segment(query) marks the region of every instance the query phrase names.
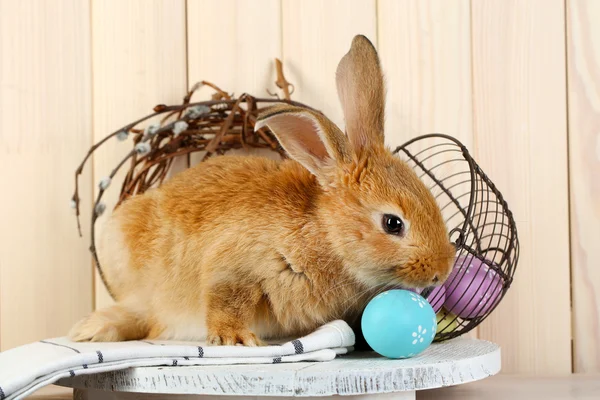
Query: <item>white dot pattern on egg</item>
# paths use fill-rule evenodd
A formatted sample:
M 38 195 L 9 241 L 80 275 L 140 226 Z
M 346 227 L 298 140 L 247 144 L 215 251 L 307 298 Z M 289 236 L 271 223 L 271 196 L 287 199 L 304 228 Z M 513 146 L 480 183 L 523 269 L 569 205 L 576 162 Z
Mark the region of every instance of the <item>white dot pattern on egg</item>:
M 425 330 L 421 325 L 419 325 L 417 331 L 412 333 L 412 337 L 414 338 L 412 342 L 413 345 L 416 345 L 417 343 L 421 343 L 424 341 L 424 337 L 423 337 L 427 332 L 426 328 Z
M 421 296 L 412 294 L 411 296 L 411 300 L 415 302 L 419 305 L 420 308 L 422 308 L 427 304 L 423 298 Z

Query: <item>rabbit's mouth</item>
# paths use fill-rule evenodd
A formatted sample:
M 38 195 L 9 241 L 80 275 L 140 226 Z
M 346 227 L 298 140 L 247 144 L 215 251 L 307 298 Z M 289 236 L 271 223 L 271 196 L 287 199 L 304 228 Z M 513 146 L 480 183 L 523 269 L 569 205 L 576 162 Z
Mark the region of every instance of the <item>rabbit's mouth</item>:
M 381 281 L 380 285 L 385 285 L 395 289 L 402 289 L 407 290 L 428 288 L 437 285 L 437 280 L 435 274 L 431 277 L 427 276 L 423 276 L 420 274 L 415 274 L 414 268 L 402 265 L 394 265 L 384 269 L 384 271 L 379 273 L 379 277 Z
M 367 287 L 378 290 L 405 289 L 403 290 L 422 289 L 436 285 L 433 281 L 433 275 L 429 273 L 424 273 L 421 271 L 417 271 L 411 266 L 399 264 L 394 265 L 378 266 L 372 265 L 368 268 L 362 268 L 354 270 L 355 277 L 360 283 Z
M 388 266 L 383 268 L 379 268 L 372 274 L 372 279 L 369 279 L 370 286 L 374 288 L 385 288 L 386 290 L 395 289 L 412 289 L 411 284 L 407 280 L 405 276 L 401 271 L 405 269 L 404 267 L 395 265 L 396 266 Z

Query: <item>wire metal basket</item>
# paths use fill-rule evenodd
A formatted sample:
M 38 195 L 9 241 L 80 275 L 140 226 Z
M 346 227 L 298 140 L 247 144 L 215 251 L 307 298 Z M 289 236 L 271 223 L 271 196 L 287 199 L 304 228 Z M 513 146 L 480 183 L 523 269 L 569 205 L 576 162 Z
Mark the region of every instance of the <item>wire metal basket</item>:
M 462 335 L 479 325 L 498 305 L 511 285 L 519 256 L 519 242 L 514 218 L 501 193 L 476 162 L 462 143 L 453 137 L 441 134 L 431 134 L 414 138 L 393 151 L 411 166 L 433 194 L 441 209 L 449 231 L 450 240 L 455 244 L 457 251 L 453 271 L 442 287 L 426 289 L 421 293 L 432 305 L 442 307 L 438 312 L 438 328 L 435 341 L 443 341 Z

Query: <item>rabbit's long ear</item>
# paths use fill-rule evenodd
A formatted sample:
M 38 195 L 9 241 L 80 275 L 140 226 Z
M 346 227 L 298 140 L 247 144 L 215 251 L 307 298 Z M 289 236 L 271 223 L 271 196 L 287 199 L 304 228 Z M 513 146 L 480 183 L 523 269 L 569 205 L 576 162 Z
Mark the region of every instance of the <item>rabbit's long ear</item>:
M 316 176 L 320 176 L 320 172 L 323 166 L 329 165 L 334 161 L 338 163 L 350 162 L 351 158 L 349 151 L 349 143 L 343 132 L 332 122 L 321 114 L 308 109 L 287 105 L 275 105 L 264 111 L 258 118 L 255 126 L 255 130 L 265 126 L 269 127 L 288 154 Z
M 384 144 L 384 104 L 385 92 L 383 75 L 377 53 L 373 45 L 365 36 L 358 35 L 353 38 L 350 50 L 341 60 L 338 66 L 336 76 L 337 89 L 346 122 L 346 132 L 355 150 L 359 151 L 363 149 Z

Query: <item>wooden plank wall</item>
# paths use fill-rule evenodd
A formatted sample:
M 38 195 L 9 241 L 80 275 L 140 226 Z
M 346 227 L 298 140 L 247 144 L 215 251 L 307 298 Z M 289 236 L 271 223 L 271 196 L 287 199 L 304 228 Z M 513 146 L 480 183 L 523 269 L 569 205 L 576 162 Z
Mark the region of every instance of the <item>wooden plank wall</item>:
M 571 218 L 571 245 L 572 255 L 571 264 L 573 311 L 573 328 L 574 346 L 573 363 L 575 372 L 591 373 L 600 371 L 600 194 L 600 28 L 597 23 L 600 19 L 600 2 L 592 0 L 569 0 L 567 10 L 567 42 L 568 64 L 569 143 Z
M 377 44 L 376 11 L 376 2 L 372 0 L 335 0 L 331 1 L 309 0 L 287 0 L 282 2 L 283 28 L 282 26 L 283 56 L 290 80 L 296 87 L 294 97 L 323 111 L 334 122 L 340 126 L 344 126 L 343 117 L 336 90 L 335 75 L 337 65 L 342 56 L 348 51 L 350 42 L 355 34 L 360 32 Z
M 281 38 L 281 2 L 277 0 L 236 1 L 188 0 L 187 15 L 188 33 L 187 37 L 188 51 L 188 80 L 191 85 L 203 81 L 209 81 L 229 93 L 235 94 L 250 93 L 258 97 L 270 97 L 267 90 L 273 93 L 278 91 L 274 84 L 274 76 L 275 72 L 274 59 L 282 57 Z M 208 97 L 213 91 L 207 87 L 200 90 L 195 99 Z M 191 158 L 193 165 L 201 160 L 203 154 L 193 154 Z M 273 157 L 272 151 L 263 151 L 251 150 L 253 154 L 261 153 L 266 156 Z M 230 17 L 223 18 L 224 14 Z
M 91 63 L 89 5 L 78 0 L 69 0 L 52 2 L 0 0 L 0 185 L 0 333 L 1 350 L 42 338 L 63 335 L 73 321 L 92 309 L 90 257 L 85 245 L 78 237 L 72 210 L 68 205 L 73 191 L 74 171 L 80 159 L 92 143 L 91 82 Z M 82 178 L 81 194 L 89 198 L 92 191 L 91 174 L 89 169 Z M 86 205 L 82 211 L 88 216 L 91 210 Z M 89 226 L 84 219 L 84 230 Z
M 150 2 L 143 0 L 105 0 L 92 2 L 92 16 L 93 38 L 92 44 L 94 79 L 93 84 L 94 142 L 99 141 L 111 132 L 143 115 L 150 114 L 154 106 L 160 103 L 174 104 L 181 101 L 187 90 L 186 5 L 184 0 L 154 0 Z M 96 184 L 102 177 L 107 176 L 130 149 L 130 145 L 111 140 L 94 154 L 94 199 L 98 188 Z M 95 283 L 95 307 L 102 307 L 113 302 L 96 274 Z M 115 205 L 119 188 L 115 187 L 108 191 L 104 198 L 108 211 Z M 101 232 L 103 217 L 97 222 L 98 232 Z M 117 174 L 115 182 L 123 179 L 124 174 Z
M 569 271 L 569 221 L 568 200 L 564 4 L 562 0 L 547 0 L 516 1 L 493 0 L 472 2 L 472 38 L 474 151 L 481 166 L 503 192 L 515 215 L 521 245 L 520 266 L 517 270 L 513 287 L 499 308 L 479 329 L 480 337 L 504 344 L 503 363 L 509 371 L 546 374 L 571 372 L 571 327 Z
M 115 140 L 97 153 L 82 179 L 84 240 L 77 239 L 73 217 L 67 207 L 73 184 L 72 172 L 90 144 L 127 122 L 150 111 L 155 104 L 178 102 L 192 83 L 209 79 L 229 92 L 267 96 L 266 89 L 274 90 L 274 57 L 283 59 L 288 79 L 297 86 L 293 97 L 322 110 L 342 127 L 343 119 L 335 88 L 335 67 L 356 33 L 366 34 L 379 48 L 388 88 L 386 138 L 391 147 L 421 133 L 444 132 L 462 140 L 506 197 L 516 217 L 523 251 L 513 287 L 499 309 L 473 334 L 502 344 L 504 372 L 543 374 L 600 371 L 600 251 L 600 76 L 600 31 L 594 22 L 600 19 L 600 6 L 596 0 L 330 0 L 194 0 L 20 1 L 0 0 L 0 203 L 0 347 L 4 349 L 45 337 L 63 335 L 74 321 L 93 308 L 111 303 L 94 274 L 87 249 L 90 206 L 97 184 L 127 149 Z M 107 196 L 109 208 L 117 196 L 115 187 Z M 204 88 L 196 98 L 209 93 Z

